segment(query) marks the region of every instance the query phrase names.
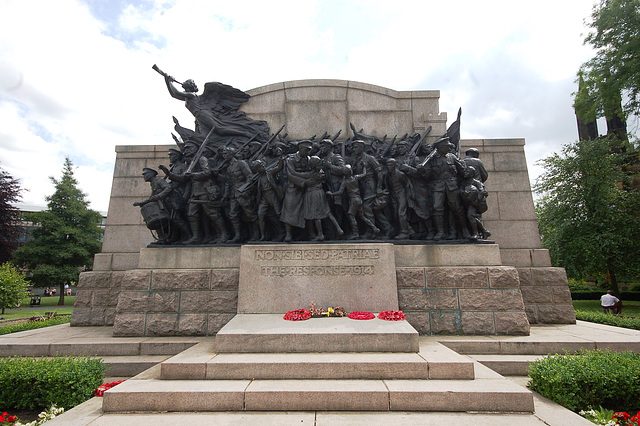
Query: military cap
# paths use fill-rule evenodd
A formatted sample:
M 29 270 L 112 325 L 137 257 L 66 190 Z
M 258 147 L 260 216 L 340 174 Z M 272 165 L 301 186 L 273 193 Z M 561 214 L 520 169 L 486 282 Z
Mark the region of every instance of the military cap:
M 170 155 L 172 153 L 182 154 L 183 153 L 179 150 L 174 148 L 171 148 L 168 150 Z
M 354 145 L 358 144 L 365 145 L 365 142 L 362 140 L 359 139 L 357 140 L 352 141 L 353 146 Z
M 297 142 L 298 149 L 299 148 L 304 145 L 310 148 L 313 146 L 312 142 L 309 140 L 301 140 Z
M 144 167 L 142 172 L 143 176 L 145 173 L 152 173 L 154 176 L 158 174 L 158 172 L 154 169 L 146 167 Z
M 445 136 L 440 138 L 433 143 L 434 147 L 439 145 L 443 143 L 449 143 L 450 139 L 448 136 Z
M 333 141 L 330 139 L 324 139 L 319 142 L 322 144 L 328 144 L 332 146 L 334 145 Z

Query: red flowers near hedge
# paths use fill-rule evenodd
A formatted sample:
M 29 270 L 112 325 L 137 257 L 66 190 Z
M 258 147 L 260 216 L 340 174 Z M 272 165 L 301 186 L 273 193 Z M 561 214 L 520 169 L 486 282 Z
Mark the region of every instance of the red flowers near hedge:
M 104 393 L 104 392 L 121 383 L 125 381 L 126 380 L 122 380 L 118 381 L 104 384 L 98 387 L 99 388 L 94 391 L 94 396 L 102 397 Z

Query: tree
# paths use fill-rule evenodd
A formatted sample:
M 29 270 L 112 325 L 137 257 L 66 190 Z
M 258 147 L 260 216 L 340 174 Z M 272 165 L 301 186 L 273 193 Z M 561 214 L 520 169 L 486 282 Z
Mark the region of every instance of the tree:
M 591 29 L 584 42 L 591 45 L 597 50 L 595 56 L 581 66 L 578 77 L 582 80 L 580 90 L 576 93 L 574 106 L 579 118 L 586 122 L 591 122 L 600 117 L 606 117 L 609 130 L 608 135 L 617 134 L 619 139 L 626 139 L 626 116 L 640 114 L 640 0 L 600 0 L 593 8 L 591 22 L 587 24 Z
M 5 314 L 5 309 L 9 309 L 19 307 L 22 300 L 29 296 L 27 290 L 28 284 L 23 275 L 16 267 L 7 261 L 0 266 L 0 303 L 1 313 Z
M 15 179 L 7 172 L 0 167 L 0 263 L 3 263 L 11 259 L 12 253 L 17 247 L 17 243 L 22 231 L 20 224 L 20 212 L 13 204 L 20 199 L 21 188 L 18 180 Z
M 77 187 L 78 183 L 73 174 L 73 165 L 70 159 L 66 157 L 61 180 L 50 177 L 55 186 L 54 194 L 46 198 L 49 208 L 45 211 L 25 214 L 25 218 L 38 226 L 32 233 L 33 239 L 15 251 L 15 259 L 18 264 L 27 266 L 33 275 L 29 278 L 36 286 L 59 286 L 60 292 L 59 306 L 64 304 L 64 284 L 77 282 L 80 270 L 92 265 L 94 255 L 100 251 L 103 230 L 99 226 L 102 220 L 101 213 L 89 209 L 84 193 Z
M 537 180 L 534 190 L 542 195 L 536 206 L 538 220 L 543 246 L 549 250 L 554 264 L 564 267 L 570 277 L 581 278 L 601 274 L 609 274 L 612 291 L 618 293 L 618 277 L 636 277 L 640 268 L 640 193 L 629 188 L 630 176 L 624 167 L 632 153 L 619 151 L 613 148 L 619 146 L 619 141 L 613 137 L 593 140 L 584 140 L 564 146 L 560 155 L 556 153 L 540 161 L 545 171 Z M 628 151 L 634 151 L 630 145 Z

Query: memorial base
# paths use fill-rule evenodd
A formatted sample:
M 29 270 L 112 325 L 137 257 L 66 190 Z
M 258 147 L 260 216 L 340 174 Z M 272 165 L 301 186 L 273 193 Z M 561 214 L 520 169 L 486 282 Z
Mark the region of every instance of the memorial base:
M 528 335 L 530 323 L 566 324 L 576 323 L 564 269 L 547 267 L 516 268 L 502 265 L 499 248 L 496 244 L 434 245 L 407 245 L 363 243 L 347 245 L 363 250 L 379 249 L 378 254 L 383 261 L 375 271 L 387 271 L 378 276 L 364 275 L 352 277 L 332 276 L 332 282 L 299 274 L 295 276 L 275 277 L 270 282 L 256 273 L 246 287 L 258 293 L 245 299 L 237 294 L 241 284 L 242 264 L 241 247 L 162 247 L 146 248 L 141 251 L 137 269 L 126 271 L 96 271 L 81 273 L 71 325 L 76 326 L 113 325 L 115 336 L 199 336 L 214 335 L 239 312 L 259 312 L 283 315 L 289 309 L 308 308 L 311 301 L 323 308 L 341 305 L 348 310 L 367 310 L 373 312 L 398 308 L 405 312 L 409 323 L 422 335 L 451 334 L 482 335 Z M 314 256 L 328 256 L 335 244 L 295 244 L 291 245 L 255 245 L 263 251 L 275 246 L 281 251 L 310 249 Z M 355 261 L 337 273 L 362 273 Z M 283 261 L 280 266 L 293 270 L 289 261 Z M 346 291 L 342 293 L 328 292 L 333 287 Z M 245 309 L 245 300 L 253 303 L 253 308 Z M 273 306 L 265 312 L 261 306 Z M 327 267 L 326 258 L 320 266 Z M 390 260 L 385 251 L 393 254 Z

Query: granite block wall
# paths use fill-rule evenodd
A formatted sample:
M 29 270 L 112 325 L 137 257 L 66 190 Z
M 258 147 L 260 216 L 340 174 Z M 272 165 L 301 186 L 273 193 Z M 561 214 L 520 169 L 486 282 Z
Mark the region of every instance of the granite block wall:
M 398 293 L 400 309 L 406 313 L 408 322 L 422 335 L 454 334 L 475 335 L 529 335 L 529 327 L 519 281 L 518 270 L 513 267 L 420 267 L 416 268 L 397 268 Z

